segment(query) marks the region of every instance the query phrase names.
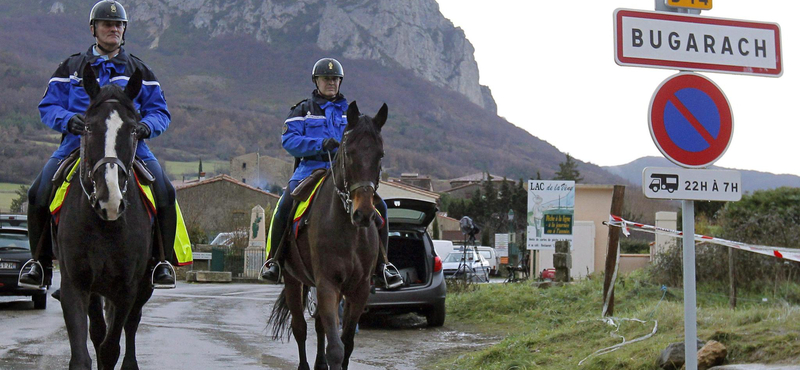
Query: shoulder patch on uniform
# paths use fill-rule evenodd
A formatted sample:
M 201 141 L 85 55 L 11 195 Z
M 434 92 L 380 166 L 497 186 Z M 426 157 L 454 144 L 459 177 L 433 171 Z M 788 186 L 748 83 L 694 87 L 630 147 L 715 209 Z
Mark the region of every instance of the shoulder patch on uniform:
M 283 135 L 287 133 L 288 129 L 288 125 L 289 124 L 285 123 L 284 122 L 282 131 L 281 135 Z

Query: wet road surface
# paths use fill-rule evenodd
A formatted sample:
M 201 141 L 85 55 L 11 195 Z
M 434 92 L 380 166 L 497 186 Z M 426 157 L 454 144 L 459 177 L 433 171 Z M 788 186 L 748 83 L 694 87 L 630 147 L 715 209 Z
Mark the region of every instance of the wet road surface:
M 282 342 L 271 340 L 266 321 L 282 286 L 257 284 L 191 284 L 179 282 L 178 288 L 170 290 L 157 290 L 146 306 L 137 336 L 137 356 L 141 369 L 268 369 L 293 370 L 297 368 L 297 347 L 294 339 Z M 408 370 L 417 369 L 441 355 L 467 351 L 497 342 L 499 338 L 492 338 L 456 331 L 446 324 L 440 328 L 426 328 L 425 319 L 415 315 L 403 315 L 384 320 L 373 320 L 367 325 L 362 325 L 357 335 L 350 370 L 388 369 L 393 370 Z M 48 295 L 47 310 L 34 310 L 29 297 L 0 297 L 0 369 L 17 370 L 40 369 L 63 369 L 68 367 L 70 349 L 60 304 Z M 316 353 L 316 340 L 313 331 L 313 320 L 306 316 L 309 323 L 309 334 L 306 346 L 311 367 Z M 94 362 L 96 358 L 93 348 L 88 346 Z M 59 286 L 57 273 L 54 286 Z

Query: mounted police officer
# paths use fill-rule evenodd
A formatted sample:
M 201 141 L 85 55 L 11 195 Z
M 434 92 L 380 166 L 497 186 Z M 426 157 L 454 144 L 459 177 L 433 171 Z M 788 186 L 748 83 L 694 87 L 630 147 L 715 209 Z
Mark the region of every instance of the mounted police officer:
M 171 118 L 161 86 L 152 71 L 143 61 L 128 53 L 123 48 L 128 21 L 125 9 L 118 1 L 103 0 L 96 3 L 90 11 L 89 24 L 95 43 L 87 51 L 72 55 L 61 63 L 49 81 L 46 92 L 38 106 L 43 123 L 62 134 L 60 146 L 52 155 L 28 191 L 28 223 L 30 244 L 37 252 L 33 255 L 40 263 L 33 263 L 31 269 L 20 277 L 20 284 L 43 286 L 51 283 L 53 254 L 49 226 L 50 215 L 49 204 L 52 187 L 52 179 L 61 161 L 80 146 L 80 136 L 86 132 L 83 113 L 91 102 L 83 87 L 82 72 L 86 63 L 92 66 L 101 86 L 111 83 L 124 87 L 135 70 L 143 72 L 143 85 L 140 93 L 134 102 L 142 118 L 134 131 L 139 140 L 136 155 L 143 160 L 147 168 L 155 177 L 153 188 L 156 197 L 157 219 L 168 260 L 172 258 L 176 227 L 175 191 L 155 157 L 143 139 L 152 139 L 162 134 L 169 126 Z M 174 286 L 175 280 L 171 266 L 160 262 L 155 268 L 153 282 L 156 287 Z
M 327 155 L 333 156 L 339 146 L 347 121 L 345 114 L 349 104 L 339 90 L 344 76 L 343 66 L 334 58 L 322 58 L 315 63 L 312 70 L 312 80 L 316 87 L 311 97 L 295 105 L 284 123 L 282 138 L 282 145 L 295 159 L 296 168 L 281 198 L 271 221 L 268 269 L 261 274 L 264 279 L 276 282 L 280 279 L 280 265 L 284 261 L 278 248 L 285 248 L 286 243 L 280 242 L 288 223 L 292 206 L 291 193 L 303 179 L 310 175 L 316 169 L 331 167 Z M 391 289 L 399 287 L 403 282 L 401 277 L 393 265 L 383 263 L 383 258 L 378 259 L 376 282 L 386 288 Z M 388 243 L 388 222 L 378 231 L 384 252 Z M 387 205 L 379 198 L 375 205 L 382 217 L 386 217 Z

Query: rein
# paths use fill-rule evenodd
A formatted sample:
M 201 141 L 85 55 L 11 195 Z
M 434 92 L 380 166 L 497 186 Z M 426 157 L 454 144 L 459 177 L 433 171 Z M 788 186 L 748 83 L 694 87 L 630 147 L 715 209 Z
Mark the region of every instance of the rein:
M 82 160 L 80 167 L 80 182 L 83 192 L 91 204 L 94 205 L 98 202 L 97 195 L 97 187 L 94 179 L 94 175 L 103 165 L 110 164 L 117 165 L 118 171 L 121 170 L 124 177 L 123 185 L 120 189 L 124 199 L 126 194 L 131 171 L 136 151 L 138 147 L 138 140 L 134 139 L 133 152 L 130 165 L 126 166 L 118 157 L 105 157 L 99 160 L 93 167 L 89 173 L 89 179 L 91 180 L 92 188 L 91 195 L 87 190 L 84 181 L 85 176 L 84 169 L 86 166 L 84 159 L 85 148 L 86 144 L 85 135 L 82 134 L 80 144 L 80 157 Z M 113 103 L 120 103 L 119 99 L 108 99 L 98 104 Z M 91 134 L 88 124 L 85 128 L 86 134 Z M 132 134 L 135 135 L 135 130 Z
M 338 196 L 342 202 L 344 210 L 347 214 L 351 214 L 352 210 L 352 200 L 350 196 L 351 193 L 361 188 L 370 188 L 375 193 L 378 187 L 375 182 L 369 181 L 360 181 L 348 186 L 348 183 L 346 173 L 346 143 L 348 135 L 352 130 L 348 130 L 343 133 L 342 142 L 340 146 L 340 150 L 337 153 L 337 165 L 339 162 L 339 153 L 341 153 L 341 169 L 344 186 L 344 190 L 340 189 L 336 180 L 335 171 L 335 167 L 330 152 L 327 152 L 332 176 L 334 183 L 334 187 Z

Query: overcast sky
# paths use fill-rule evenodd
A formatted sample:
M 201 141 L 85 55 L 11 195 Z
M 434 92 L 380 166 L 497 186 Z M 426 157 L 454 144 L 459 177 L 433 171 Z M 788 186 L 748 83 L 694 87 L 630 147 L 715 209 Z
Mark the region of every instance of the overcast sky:
M 662 156 L 651 139 L 647 117 L 650 100 L 657 87 L 677 70 L 619 66 L 614 61 L 613 11 L 618 8 L 651 11 L 655 9 L 654 0 L 610 0 L 546 1 L 518 0 L 438 0 L 442 14 L 463 30 L 474 47 L 480 74 L 480 83 L 489 86 L 497 103 L 500 116 L 580 160 L 600 165 L 622 165 L 644 156 Z M 714 164 L 723 167 L 800 175 L 800 54 L 797 50 L 800 45 L 800 5 L 784 0 L 715 0 L 711 10 L 702 12 L 701 16 L 780 24 L 783 74 L 780 78 L 705 72 L 701 73 L 715 82 L 726 95 L 733 112 L 733 137 L 727 152 Z

